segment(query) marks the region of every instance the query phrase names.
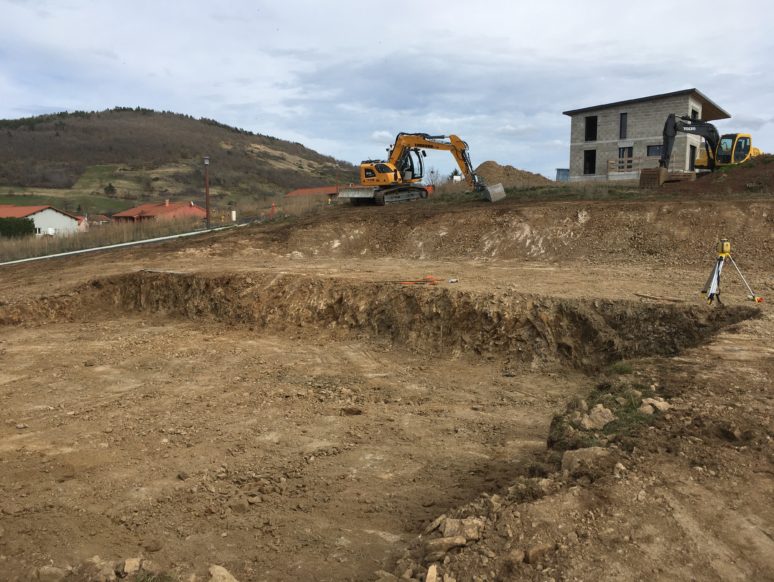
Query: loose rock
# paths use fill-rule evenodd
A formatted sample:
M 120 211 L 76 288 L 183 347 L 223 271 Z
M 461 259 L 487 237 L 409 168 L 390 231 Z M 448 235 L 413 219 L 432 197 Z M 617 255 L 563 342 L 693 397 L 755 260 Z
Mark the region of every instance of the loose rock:
M 524 562 L 526 555 L 523 549 L 512 549 L 509 553 L 507 558 L 508 562 L 511 566 L 515 566 Z
M 526 562 L 530 564 L 535 564 L 539 561 L 543 559 L 549 552 L 553 551 L 554 547 L 552 544 L 544 544 L 535 545 L 529 548 L 526 553 Z
M 425 582 L 438 582 L 438 577 L 437 566 L 434 564 L 428 568 L 427 574 L 425 578 Z
M 581 427 L 587 430 L 601 430 L 608 424 L 616 419 L 615 415 L 607 408 L 600 404 L 596 404 L 588 414 L 583 416 L 581 420 Z
M 129 558 L 124 561 L 119 568 L 119 574 L 123 577 L 138 573 L 140 571 L 141 563 L 141 558 Z
M 443 523 L 442 532 L 444 537 L 464 537 L 466 541 L 475 540 L 479 540 L 485 525 L 484 519 L 473 517 L 469 517 L 462 519 L 446 519 Z
M 610 454 L 609 450 L 603 447 L 590 447 L 571 451 L 567 451 L 563 454 L 562 461 L 562 471 L 565 471 L 571 475 L 576 475 L 584 470 L 595 469 L 601 469 L 607 464 Z
M 143 544 L 144 549 L 149 552 L 157 552 L 161 550 L 163 546 L 161 542 L 157 539 L 149 540 Z
M 446 514 L 442 514 L 442 515 L 438 517 L 432 522 L 427 526 L 423 532 L 423 535 L 428 535 L 440 526 L 446 519 Z
M 224 567 L 217 565 L 212 565 L 209 569 L 210 578 L 209 582 L 239 582 L 235 577 L 228 572 Z
M 658 398 L 646 398 L 642 400 L 644 405 L 649 405 L 661 412 L 668 411 L 671 407 L 671 405 L 662 399 Z
M 466 545 L 466 538 L 462 536 L 452 536 L 450 537 L 444 537 L 428 540 L 425 545 L 426 554 L 429 555 L 437 553 L 446 553 L 451 549 L 457 547 Z

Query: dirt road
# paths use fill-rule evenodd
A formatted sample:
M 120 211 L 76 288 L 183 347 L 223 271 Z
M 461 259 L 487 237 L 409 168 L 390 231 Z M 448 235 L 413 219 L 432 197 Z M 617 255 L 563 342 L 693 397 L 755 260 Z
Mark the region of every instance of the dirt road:
M 210 566 L 220 564 L 240 580 L 373 580 L 405 575 L 424 581 L 430 568 L 455 579 L 638 579 L 643 571 L 659 579 L 771 579 L 774 517 L 766 503 L 772 491 L 772 315 L 744 300 L 746 292 L 730 275 L 724 282 L 725 309 L 707 308 L 696 293 L 710 271 L 715 237 L 731 237 L 738 263 L 764 297 L 774 289 L 771 273 L 773 204 L 758 201 L 706 204 L 687 202 L 504 205 L 500 206 L 412 204 L 381 208 L 328 209 L 321 215 L 162 245 L 5 268 L 0 273 L 0 570 L 5 580 L 33 580 L 37 569 L 49 565 L 70 579 L 99 579 L 137 556 L 174 579 L 207 579 Z M 650 386 L 672 409 L 637 427 L 601 438 L 622 469 L 579 475 L 561 472 L 561 450 L 545 448 L 552 420 L 571 401 L 592 398 L 606 382 L 610 391 Z M 427 560 L 425 527 L 441 514 L 480 519 L 481 534 L 435 560 Z M 442 280 L 433 286 L 399 284 L 431 274 Z M 542 543 L 547 547 L 530 561 L 526 554 Z

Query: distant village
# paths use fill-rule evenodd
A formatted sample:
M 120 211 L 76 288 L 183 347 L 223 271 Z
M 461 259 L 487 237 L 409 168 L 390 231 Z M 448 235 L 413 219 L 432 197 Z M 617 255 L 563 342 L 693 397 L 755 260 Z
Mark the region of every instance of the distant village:
M 148 203 L 108 216 L 100 214 L 90 215 L 81 215 L 68 212 L 49 205 L 30 206 L 0 205 L 0 223 L 5 219 L 26 219 L 32 222 L 35 236 L 67 236 L 85 232 L 91 228 L 117 223 L 137 223 L 153 220 L 167 221 L 178 220 L 192 220 L 205 221 L 207 211 L 193 202 L 174 202 L 166 200 L 158 203 Z

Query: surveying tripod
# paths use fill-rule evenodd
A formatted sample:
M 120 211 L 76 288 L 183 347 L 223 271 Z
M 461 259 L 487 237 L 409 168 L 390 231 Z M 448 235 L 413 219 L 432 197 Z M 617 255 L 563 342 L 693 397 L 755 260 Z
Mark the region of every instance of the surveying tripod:
M 704 287 L 701 292 L 707 296 L 707 303 L 712 304 L 713 300 L 717 300 L 718 304 L 722 305 L 720 298 L 720 279 L 724 264 L 727 260 L 731 262 L 749 292 L 748 299 L 757 303 L 763 303 L 763 297 L 757 295 L 752 289 L 743 275 L 730 253 L 731 248 L 730 241 L 726 239 L 721 239 L 716 247 L 718 254 L 714 267 Z

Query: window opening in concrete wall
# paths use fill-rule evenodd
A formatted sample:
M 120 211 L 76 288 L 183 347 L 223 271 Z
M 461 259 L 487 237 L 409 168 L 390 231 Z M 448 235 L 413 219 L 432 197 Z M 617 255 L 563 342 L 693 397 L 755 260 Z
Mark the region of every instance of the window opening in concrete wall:
M 697 147 L 694 145 L 690 145 L 689 166 L 689 170 L 691 171 L 695 171 L 695 164 L 697 153 Z
M 619 147 L 618 150 L 618 171 L 629 171 L 633 169 L 633 146 L 628 147 Z
M 698 110 L 697 110 L 693 108 L 691 110 L 691 119 L 698 119 L 699 117 Z
M 660 157 L 661 155 L 661 150 L 662 146 L 660 145 L 648 145 L 646 155 L 649 157 Z
M 589 116 L 585 118 L 585 141 L 597 141 L 597 136 L 598 116 Z
M 627 130 L 628 114 L 625 112 L 620 113 L 619 134 L 619 139 L 627 139 Z
M 584 175 L 592 175 L 596 174 L 596 150 L 584 150 Z

